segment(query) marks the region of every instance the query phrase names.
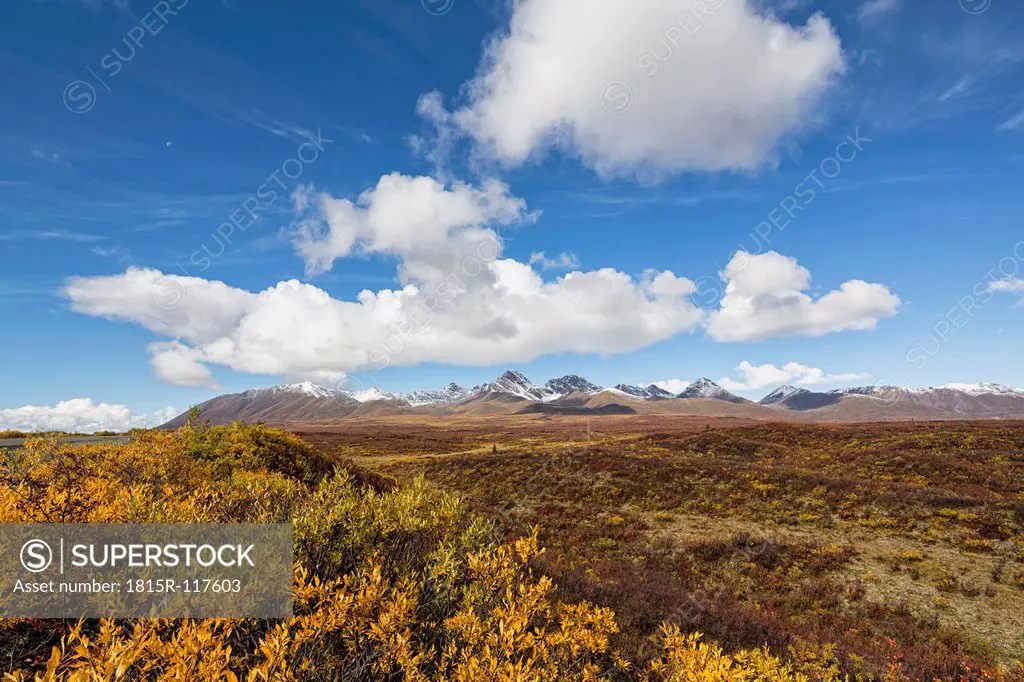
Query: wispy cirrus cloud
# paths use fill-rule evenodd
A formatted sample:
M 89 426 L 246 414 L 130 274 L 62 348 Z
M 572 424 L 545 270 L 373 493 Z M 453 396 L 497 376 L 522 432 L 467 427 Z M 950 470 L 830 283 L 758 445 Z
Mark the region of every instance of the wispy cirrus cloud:
M 241 122 L 248 124 L 258 129 L 293 142 L 300 143 L 316 137 L 316 131 L 295 123 L 279 120 L 266 114 L 258 109 L 236 109 L 234 113 L 234 118 Z
M 958 80 L 946 90 L 937 97 L 938 101 L 943 102 L 962 97 L 968 94 L 971 88 L 976 81 L 976 77 L 972 75 L 965 75 Z
M 23 280 L 17 281 L 0 281 L 0 301 L 14 299 L 37 298 L 45 298 L 54 297 L 60 285 L 59 281 L 37 281 L 31 282 Z
M 42 230 L 17 230 L 0 233 L 0 241 L 52 240 L 85 243 L 103 241 L 107 237 L 78 231 L 59 229 L 46 229 Z
M 1024 109 L 1022 109 L 1003 122 L 996 126 L 996 131 L 1001 132 L 1020 131 L 1024 126 Z
M 902 0 L 866 0 L 859 5 L 856 13 L 856 17 L 859 23 L 863 25 L 876 25 L 887 17 L 896 13 L 901 9 Z
M 129 0 L 60 0 L 61 4 L 76 6 L 92 11 L 98 12 L 106 7 L 113 8 L 120 11 L 130 11 Z

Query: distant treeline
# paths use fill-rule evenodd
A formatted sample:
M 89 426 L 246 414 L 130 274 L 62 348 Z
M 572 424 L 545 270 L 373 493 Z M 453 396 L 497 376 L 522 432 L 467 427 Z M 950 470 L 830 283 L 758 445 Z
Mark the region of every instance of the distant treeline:
M 112 431 L 100 431 L 89 433 L 73 433 L 57 431 L 35 432 L 27 432 L 16 430 L 0 430 L 0 439 L 9 439 L 45 437 L 51 438 L 56 437 L 116 436 L 123 435 L 127 435 L 120 432 Z

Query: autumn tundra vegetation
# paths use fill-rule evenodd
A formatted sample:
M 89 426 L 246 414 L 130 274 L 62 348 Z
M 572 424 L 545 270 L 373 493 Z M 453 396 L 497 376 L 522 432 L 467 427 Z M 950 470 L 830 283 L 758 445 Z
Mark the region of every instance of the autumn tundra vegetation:
M 31 438 L 22 449 L 3 452 L 0 522 L 201 522 L 294 523 L 294 615 L 287 620 L 2 620 L 0 652 L 8 680 L 811 680 L 1021 679 L 1024 615 L 1024 425 L 748 426 L 633 430 L 628 419 L 603 421 L 597 429 L 568 420 L 524 416 L 511 425 L 482 420 L 467 426 L 378 422 L 296 434 L 262 425 L 211 426 L 196 415 L 177 431 L 137 431 L 127 444 L 70 445 L 53 438 Z

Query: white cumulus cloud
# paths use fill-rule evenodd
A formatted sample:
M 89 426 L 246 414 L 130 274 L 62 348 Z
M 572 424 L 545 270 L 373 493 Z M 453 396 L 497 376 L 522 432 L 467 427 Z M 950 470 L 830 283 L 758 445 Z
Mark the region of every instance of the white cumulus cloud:
M 0 409 L 0 429 L 10 429 L 28 432 L 45 431 L 59 431 L 73 433 L 90 433 L 100 431 L 114 431 L 123 432 L 133 428 L 145 428 L 159 425 L 168 421 L 179 413 L 174 407 L 157 410 L 149 415 L 133 413 L 129 406 L 95 403 L 89 397 L 58 402 L 55 406 L 25 406 L 17 408 Z
M 308 376 L 432 362 L 472 365 L 525 362 L 547 353 L 564 352 L 607 354 L 629 352 L 696 327 L 702 313 L 687 299 L 693 284 L 668 272 L 641 281 L 612 269 L 572 273 L 553 281 L 545 281 L 527 265 L 511 260 L 496 260 L 481 266 L 493 283 L 488 286 L 421 288 L 411 284 L 400 290 L 363 291 L 355 302 L 338 300 L 313 285 L 290 280 L 256 293 L 233 290 L 225 298 L 245 302 L 243 314 L 225 309 L 224 316 L 235 324 L 220 337 L 210 339 L 203 328 L 177 327 L 179 341 L 151 344 L 152 362 L 159 377 L 182 385 L 208 385 L 210 365 L 222 365 L 241 372 L 294 376 Z M 120 275 L 94 278 L 98 289 L 140 286 L 139 272 L 129 271 Z M 134 309 L 120 296 L 111 298 L 99 315 L 131 320 Z M 133 321 L 159 333 L 166 321 L 153 321 L 144 310 Z M 96 302 L 96 297 L 84 280 L 67 292 L 72 296 L 84 291 Z M 202 289 L 224 294 L 221 282 L 208 282 Z M 182 305 L 211 305 L 197 295 L 186 300 Z
M 806 292 L 810 289 L 811 274 L 794 259 L 772 252 L 756 255 L 738 251 L 719 275 L 726 285 L 719 309 L 710 313 L 706 325 L 709 335 L 716 340 L 728 342 L 749 341 L 781 336 L 819 336 L 837 331 L 874 329 L 881 319 L 895 315 L 901 304 L 901 300 L 884 285 L 855 280 L 846 281 L 838 288 L 814 299 Z
M 654 385 L 673 394 L 678 394 L 685 390 L 690 384 L 690 382 L 686 380 L 676 379 L 667 379 L 653 382 Z
M 171 337 L 179 336 L 179 330 L 188 330 L 189 339 L 209 340 L 221 337 L 236 325 L 253 303 L 253 298 L 248 294 L 219 282 L 213 282 L 197 277 L 166 275 L 154 269 L 130 268 L 120 277 L 71 277 L 61 292 L 70 300 L 72 310 L 92 316 L 136 322 L 156 333 Z
M 202 364 L 202 354 L 191 348 L 177 341 L 152 343 L 148 348 L 151 358 L 151 366 L 155 376 L 167 382 L 182 386 L 197 387 L 203 387 L 213 390 L 218 388 L 210 370 L 206 365 Z
M 448 186 L 429 178 L 413 178 L 392 174 L 353 202 L 307 188 L 295 197 L 300 217 L 293 237 L 310 271 L 322 271 L 358 250 L 395 256 L 401 288 L 359 292 L 355 300 L 338 300 L 317 286 L 290 279 L 255 293 L 199 278 L 171 278 L 156 270 L 132 268 L 119 275 L 72 279 L 64 289 L 73 309 L 91 315 L 135 322 L 167 339 L 150 345 L 153 370 L 163 380 L 187 386 L 212 386 L 211 366 L 224 366 L 240 372 L 288 376 L 328 376 L 429 362 L 474 365 L 525 362 L 544 354 L 562 352 L 609 354 L 629 352 L 696 328 L 703 314 L 691 301 L 694 283 L 669 271 L 646 271 L 638 277 L 607 268 L 546 279 L 528 264 L 502 257 L 503 241 L 488 224 L 515 222 L 527 216 L 525 204 L 499 183 Z M 171 302 L 153 291 L 185 292 Z
M 293 280 L 279 282 L 260 291 L 247 291 L 218 281 L 168 275 L 154 269 L 130 268 L 118 275 L 72 278 L 62 290 L 74 311 L 139 324 L 161 338 L 149 345 L 152 369 L 158 378 L 180 385 L 214 388 L 213 369 L 221 366 L 238 372 L 286 377 L 330 377 L 337 382 L 354 373 L 430 362 L 477 366 L 527 362 L 543 355 L 563 352 L 606 355 L 630 352 L 704 326 L 718 340 L 743 340 L 781 334 L 823 334 L 833 330 L 869 328 L 880 315 L 891 314 L 898 300 L 880 285 L 851 282 L 816 301 L 800 292 L 808 286 L 810 274 L 793 260 L 772 252 L 758 257 L 739 253 L 721 275 L 727 283 L 721 309 L 707 314 L 693 303 L 694 282 L 671 271 L 647 270 L 635 276 L 609 268 L 572 272 L 550 279 L 530 265 L 503 256 L 504 242 L 492 226 L 529 219 L 526 204 L 494 180 L 477 187 L 391 174 L 352 202 L 306 187 L 294 197 L 298 216 L 292 239 L 311 273 L 331 269 L 337 259 L 374 252 L 395 258 L 399 285 L 377 291 L 363 290 L 352 300 L 339 300 L 314 284 Z M 879 296 L 892 308 L 880 311 Z
M 376 186 L 363 192 L 355 201 L 335 197 L 310 187 L 304 188 L 295 195 L 296 209 L 307 217 L 297 222 L 295 244 L 311 275 L 329 271 L 335 260 L 359 253 L 374 253 L 395 255 L 403 260 L 403 276 L 409 279 L 444 276 L 459 263 L 451 247 L 462 239 L 476 243 L 490 230 L 484 226 L 506 225 L 533 219 L 535 215 L 527 214 L 525 201 L 510 194 L 508 186 L 494 179 L 486 180 L 479 189 L 461 182 L 449 186 L 431 177 L 393 173 L 382 177 Z
M 474 138 L 483 153 L 515 166 L 555 146 L 574 154 L 602 174 L 612 175 L 651 170 L 657 173 L 690 170 L 749 170 L 773 162 L 779 143 L 813 124 L 819 104 L 833 77 L 845 69 L 840 41 L 828 19 L 818 13 L 802 26 L 789 25 L 749 0 L 516 0 L 509 26 L 488 44 L 478 76 L 468 84 L 468 103 L 450 115 L 437 105 L 437 94 L 430 93 L 420 111 L 441 129 L 454 125 Z
M 844 373 L 830 374 L 821 369 L 794 362 L 789 362 L 780 368 L 770 364 L 755 366 L 744 360 L 735 369 L 744 376 L 740 382 L 727 377 L 720 379 L 718 383 L 728 390 L 747 391 L 785 384 L 793 384 L 802 386 L 826 384 L 832 384 L 869 378 L 870 375 L 862 373 Z

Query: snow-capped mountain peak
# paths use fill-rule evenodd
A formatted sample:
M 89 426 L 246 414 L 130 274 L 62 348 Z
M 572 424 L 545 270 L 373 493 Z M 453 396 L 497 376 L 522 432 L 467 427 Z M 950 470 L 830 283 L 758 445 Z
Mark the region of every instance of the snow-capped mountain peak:
M 646 399 L 648 396 L 647 391 L 639 386 L 622 384 L 615 385 L 612 390 L 626 395 L 632 397 L 640 399 Z
M 726 392 L 723 388 L 713 381 L 707 378 L 703 377 L 693 382 L 684 389 L 678 396 L 684 398 L 713 398 L 720 394 Z
M 563 395 L 574 393 L 593 393 L 601 391 L 601 387 L 578 375 L 571 374 L 556 379 L 552 379 L 546 382 L 545 386 L 554 392 Z
M 382 400 L 393 400 L 397 397 L 376 387 L 358 391 L 350 391 L 331 388 L 309 381 L 299 383 L 282 385 L 266 389 L 256 389 L 251 393 L 284 394 L 301 395 L 316 398 L 349 398 L 361 403 Z
M 332 389 L 310 381 L 293 384 L 286 384 L 264 389 L 254 389 L 254 392 L 300 394 L 315 398 L 334 397 L 346 395 L 343 392 Z
M 870 396 L 890 392 L 914 395 L 924 395 L 935 394 L 940 391 L 949 391 L 973 396 L 996 395 L 1024 396 L 1024 389 L 1019 389 L 1003 384 L 987 382 L 980 382 L 976 383 L 951 383 L 939 386 L 918 388 L 911 388 L 892 385 L 875 385 L 835 389 L 829 392 L 833 394 L 848 395 L 863 395 Z
M 450 383 L 441 390 L 419 390 L 401 394 L 400 398 L 404 400 L 414 407 L 455 403 L 472 395 L 472 391 L 455 383 Z
M 744 403 L 749 401 L 734 395 L 706 377 L 702 377 L 689 385 L 683 392 L 679 393 L 677 397 L 685 399 L 705 399 L 720 400 L 737 403 Z
M 694 395 L 708 395 L 720 390 L 724 390 L 715 382 L 705 377 L 702 377 L 689 384 L 683 392 L 687 392 Z
M 871 385 L 836 389 L 829 391 L 830 394 L 871 396 L 890 391 L 902 391 L 901 387 L 893 385 Z
M 638 400 L 648 400 L 654 398 L 669 398 L 674 397 L 672 393 L 652 384 L 645 388 L 637 385 L 618 384 L 610 390 L 624 395 L 630 398 Z
M 622 384 L 619 384 L 611 388 L 607 389 L 608 391 L 633 400 L 647 400 L 649 396 L 646 390 L 639 386 Z
M 493 381 L 479 388 L 482 392 L 502 393 L 533 401 L 548 401 L 561 396 L 550 388 L 533 384 L 524 374 L 510 369 Z
M 767 405 L 777 404 L 796 394 L 809 393 L 807 389 L 800 388 L 790 385 L 785 385 L 778 388 L 760 400 L 760 404 Z
M 672 393 L 654 384 L 650 384 L 646 389 L 648 399 L 649 398 L 669 398 L 674 397 Z
M 376 387 L 361 391 L 353 392 L 347 392 L 347 396 L 361 403 L 384 400 L 394 400 L 398 397 L 393 394 L 383 391 Z
M 941 389 L 952 390 L 974 395 L 986 395 L 990 394 L 1001 395 L 1015 395 L 1024 394 L 1024 391 L 1007 385 L 987 382 L 980 382 L 971 384 L 959 383 L 952 383 L 937 387 Z

